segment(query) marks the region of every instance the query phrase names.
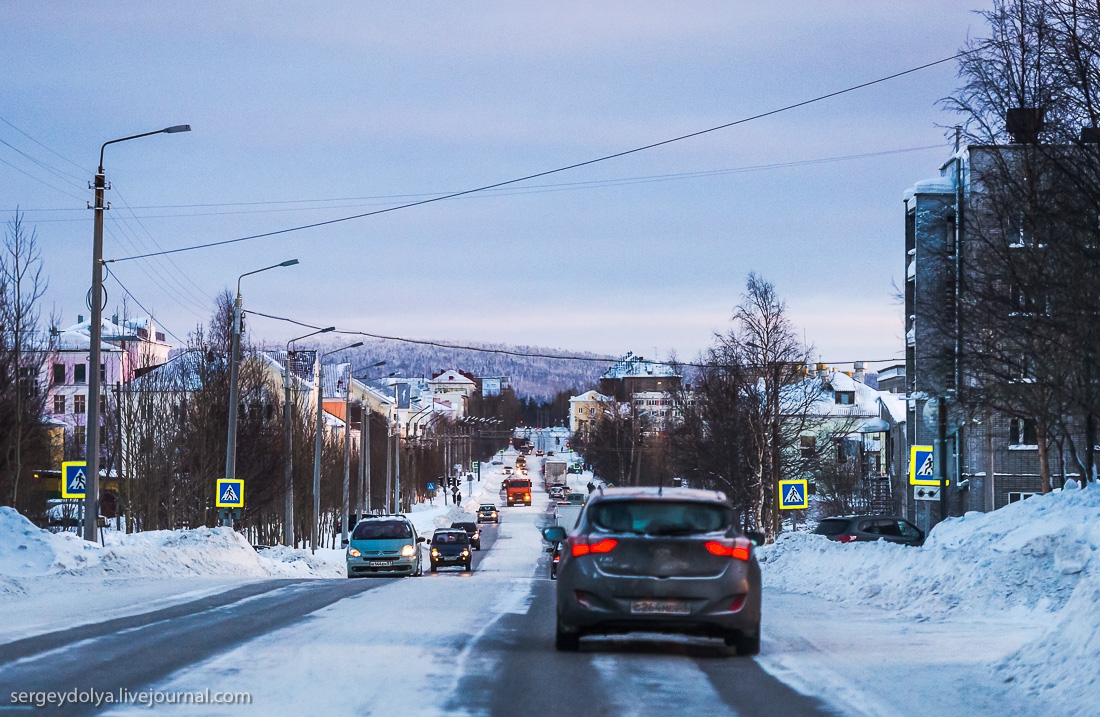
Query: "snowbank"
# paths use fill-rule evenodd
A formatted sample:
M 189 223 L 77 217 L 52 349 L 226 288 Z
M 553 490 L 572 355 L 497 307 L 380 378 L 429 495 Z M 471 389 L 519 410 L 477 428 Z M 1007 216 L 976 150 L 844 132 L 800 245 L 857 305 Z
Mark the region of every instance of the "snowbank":
M 775 544 L 758 549 L 765 587 L 887 608 L 922 620 L 1022 612 L 1053 624 L 1043 636 L 992 667 L 1005 680 L 1036 694 L 1056 689 L 1065 700 L 1068 714 L 1100 714 L 1100 487 L 1094 484 L 1081 491 L 1074 485 L 1062 491 L 1021 501 L 991 513 L 972 513 L 936 525 L 922 548 L 911 548 L 882 542 L 841 544 L 807 533 L 783 534 Z
M 0 507 L 0 590 L 17 587 L 19 579 L 52 576 L 108 577 L 188 577 L 201 576 L 282 577 L 344 577 L 344 566 L 312 555 L 307 551 L 285 548 L 274 548 L 257 553 L 244 537 L 228 528 L 200 528 L 192 530 L 142 532 L 130 535 L 111 533 L 105 534 L 106 546 L 89 543 L 71 533 L 54 534 L 38 528 L 11 507 Z

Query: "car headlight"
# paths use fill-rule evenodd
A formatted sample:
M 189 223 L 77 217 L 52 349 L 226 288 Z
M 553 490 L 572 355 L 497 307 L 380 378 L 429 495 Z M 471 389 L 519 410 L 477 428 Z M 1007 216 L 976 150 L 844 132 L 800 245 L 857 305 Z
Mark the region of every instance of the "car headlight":
M 475 531 L 472 537 L 475 539 L 479 539 L 480 537 L 480 531 Z
M 462 554 L 463 557 L 468 557 L 469 555 L 470 554 L 468 549 L 463 549 Z
M 404 557 L 409 557 L 414 556 L 416 551 L 415 546 L 410 544 L 402 547 L 401 554 Z
M 349 548 L 348 553 L 349 557 L 359 557 L 361 556 L 361 552 L 357 549 L 353 548 Z
M 439 553 L 440 552 L 436 549 L 434 547 L 431 551 L 431 555 L 434 557 L 438 557 Z

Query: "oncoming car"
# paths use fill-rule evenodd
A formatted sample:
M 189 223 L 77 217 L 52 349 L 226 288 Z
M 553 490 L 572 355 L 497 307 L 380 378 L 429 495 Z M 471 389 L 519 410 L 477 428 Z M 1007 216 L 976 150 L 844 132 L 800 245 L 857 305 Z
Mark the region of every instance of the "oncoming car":
M 350 537 L 346 553 L 347 576 L 351 578 L 372 575 L 423 575 L 420 545 L 425 539 L 417 536 L 411 521 L 401 515 L 364 518 L 357 523 Z
M 479 506 L 477 514 L 477 523 L 488 522 L 499 523 L 499 514 L 497 508 L 494 504 L 483 504 Z
M 544 537 L 553 543 L 561 543 L 561 561 L 557 568 L 557 604 L 556 649 L 575 652 L 582 636 L 637 632 L 665 632 L 721 638 L 740 655 L 754 655 L 760 650 L 761 580 L 752 542 L 738 530 L 734 512 L 723 493 L 688 489 L 613 488 L 592 493 L 573 532 L 557 526 L 544 529 Z

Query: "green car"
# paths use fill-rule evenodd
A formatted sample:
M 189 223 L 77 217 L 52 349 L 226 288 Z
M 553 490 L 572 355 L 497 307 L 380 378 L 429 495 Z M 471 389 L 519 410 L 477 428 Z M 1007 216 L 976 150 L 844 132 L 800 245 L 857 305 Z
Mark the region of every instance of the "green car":
M 403 516 L 390 515 L 364 518 L 357 523 L 350 537 L 346 553 L 347 577 L 351 578 L 367 576 L 396 575 L 419 576 L 423 574 L 420 545 L 425 539 L 417 536 L 413 524 Z

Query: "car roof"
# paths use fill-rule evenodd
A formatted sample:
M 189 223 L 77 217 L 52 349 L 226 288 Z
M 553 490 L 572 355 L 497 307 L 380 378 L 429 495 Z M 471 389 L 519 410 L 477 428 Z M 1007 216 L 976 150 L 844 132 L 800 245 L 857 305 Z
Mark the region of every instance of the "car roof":
M 494 508 L 496 508 L 495 504 L 481 504 L 478 509 L 490 508 L 496 509 Z
M 686 500 L 693 501 L 728 504 L 727 496 L 720 491 L 715 491 L 685 488 L 627 487 L 597 489 L 589 494 L 589 502 L 608 500 L 635 499 L 662 501 L 682 501 Z
M 451 523 L 451 528 L 455 528 L 459 526 L 475 526 L 476 524 L 472 521 L 457 521 Z

